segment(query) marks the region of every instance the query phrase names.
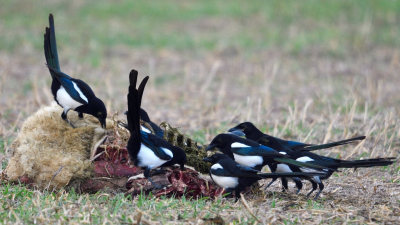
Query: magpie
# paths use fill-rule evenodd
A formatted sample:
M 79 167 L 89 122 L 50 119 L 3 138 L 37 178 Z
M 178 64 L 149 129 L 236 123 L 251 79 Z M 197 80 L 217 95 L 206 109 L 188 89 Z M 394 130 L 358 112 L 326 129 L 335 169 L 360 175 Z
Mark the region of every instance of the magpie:
M 107 111 L 103 101 L 97 98 L 91 88 L 83 81 L 79 79 L 75 79 L 66 74 L 61 72 L 59 62 L 56 43 L 55 31 L 53 15 L 49 14 L 49 27 L 47 27 L 44 36 L 44 52 L 47 64 L 47 66 L 52 77 L 51 91 L 54 97 L 54 100 L 64 109 L 61 115 L 62 119 L 69 123 L 74 129 L 75 127 L 67 118 L 67 112 L 71 109 L 78 112 L 79 118 L 83 118 L 83 113 L 89 114 L 97 118 L 103 128 L 106 128 L 106 123 Z
M 218 135 L 214 138 L 206 149 L 206 151 L 210 151 L 214 148 L 216 148 L 224 154 L 228 155 L 232 159 L 241 164 L 261 171 L 264 166 L 268 164 L 283 163 L 293 164 L 299 166 L 310 167 L 314 168 L 318 170 L 327 169 L 317 165 L 304 163 L 289 159 L 289 156 L 284 155 L 273 149 L 269 147 L 264 146 L 254 141 L 247 139 L 242 138 L 234 134 L 230 133 L 224 133 Z
M 324 169 L 325 173 L 308 179 L 312 185 L 312 190 L 306 196 L 310 196 L 319 186 L 319 190 L 315 197 L 316 200 L 324 188 L 322 180 L 327 179 L 339 168 L 351 168 L 366 167 L 385 166 L 393 164 L 396 161 L 390 161 L 396 159 L 393 157 L 348 161 L 318 155 L 309 151 L 305 151 L 293 150 L 285 146 L 277 139 L 271 136 L 266 135 L 262 136 L 263 133 L 256 128 L 252 123 L 242 123 L 235 128 L 229 129 L 232 131 L 237 131 L 235 130 L 243 131 L 248 139 L 259 142 L 258 143 L 276 150 L 282 154 L 289 157 L 294 160 L 301 162 L 310 163 L 322 166 L 330 169 L 331 170 Z M 295 165 L 271 164 L 269 166 L 272 172 L 311 172 L 315 170 L 308 168 L 300 167 Z M 295 178 L 292 178 L 295 182 L 298 189 L 297 194 L 302 187 L 302 182 Z M 287 189 L 287 183 L 286 179 L 282 179 L 283 186 Z M 270 186 L 276 179 L 273 179 L 266 187 Z M 247 125 L 243 128 L 243 124 Z
M 144 176 L 157 188 L 162 188 L 162 186 L 155 184 L 150 177 L 150 173 L 151 169 L 159 167 L 168 167 L 179 163 L 181 170 L 184 170 L 184 165 L 187 160 L 185 152 L 181 148 L 173 146 L 165 140 L 153 134 L 147 133 L 140 128 L 140 107 L 144 89 L 148 79 L 148 76 L 143 79 L 137 90 L 136 86 L 138 74 L 137 70 L 131 70 L 129 77 L 130 84 L 129 88 L 129 92 L 127 96 L 128 108 L 127 117 L 128 125 L 128 129 L 131 135 L 128 141 L 127 149 L 131 159 L 135 166 L 143 167 L 144 171 Z
M 364 140 L 367 136 L 361 136 L 349 139 L 318 145 L 308 144 L 295 141 L 285 140 L 274 137 L 263 133 L 258 129 L 250 122 L 244 122 L 228 130 L 228 132 L 241 131 L 245 133 L 247 138 L 253 140 L 259 140 L 260 138 L 264 138 L 264 140 L 268 140 L 273 139 L 277 140 L 281 145 L 292 150 L 312 151 L 317 150 L 348 144 L 358 140 Z
M 235 197 L 237 202 L 239 196 L 241 192 L 251 185 L 259 180 L 268 178 L 287 177 L 291 177 L 295 176 L 300 177 L 305 177 L 318 175 L 320 173 L 301 173 L 303 172 L 295 173 L 260 173 L 260 171 L 237 163 L 228 156 L 224 154 L 217 153 L 209 157 L 204 158 L 203 161 L 212 163 L 211 170 L 210 168 L 209 174 L 214 183 L 221 187 L 225 189 L 228 194 L 228 197 L 232 196 L 232 192 L 235 191 Z

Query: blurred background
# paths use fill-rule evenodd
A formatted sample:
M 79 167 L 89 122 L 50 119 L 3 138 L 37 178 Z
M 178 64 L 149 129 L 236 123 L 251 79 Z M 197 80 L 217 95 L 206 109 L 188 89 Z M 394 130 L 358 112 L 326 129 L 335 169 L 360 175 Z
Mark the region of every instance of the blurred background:
M 50 12 L 54 15 L 61 70 L 75 78 L 79 78 L 90 84 L 97 96 L 106 103 L 110 115 L 117 111 L 122 112 L 126 111 L 126 100 L 128 76 L 131 69 L 138 69 L 140 77 L 150 76 L 142 105 L 157 124 L 166 121 L 201 142 L 209 141 L 215 134 L 245 120 L 253 122 L 264 130 L 274 134 L 293 138 L 323 141 L 366 133 L 372 135 L 370 146 L 378 146 L 391 154 L 392 144 L 400 136 L 398 122 L 400 97 L 398 90 L 400 83 L 400 1 L 228 1 L 102 1 L 22 1 L 0 0 L 0 135 L 3 147 L 11 142 L 27 117 L 43 106 L 49 105 L 54 100 L 50 92 L 51 77 L 45 65 L 43 50 L 43 36 Z
M 89 84 L 99 98 L 105 102 L 110 119 L 117 111 L 120 119 L 125 119 L 123 112 L 127 109 L 128 75 L 131 69 L 138 69 L 140 79 L 150 76 L 141 104 L 155 123 L 165 122 L 205 145 L 217 134 L 245 121 L 251 121 L 263 131 L 279 137 L 313 143 L 323 143 L 366 134 L 367 139 L 359 144 L 318 151 L 318 154 L 344 159 L 353 159 L 398 156 L 400 152 L 400 93 L 400 1 L 353 0 L 321 1 L 314 0 L 260 1 L 230 1 L 192 0 L 178 1 L 80 0 L 60 1 L 0 0 L 0 161 L 3 170 L 6 166 L 5 151 L 18 134 L 25 120 L 40 108 L 51 104 L 53 97 L 50 91 L 51 77 L 46 67 L 43 46 L 43 37 L 50 12 L 54 15 L 59 58 L 62 71 Z M 327 180 L 320 202 L 292 195 L 294 188 L 282 195 L 279 181 L 261 198 L 249 201 L 254 213 L 271 223 L 324 223 L 356 223 L 399 222 L 400 164 L 398 159 L 393 166 L 356 170 L 344 169 Z M 138 217 L 142 218 L 141 210 L 151 214 L 157 220 L 184 223 L 188 221 L 179 219 L 204 215 L 231 215 L 235 218 L 253 218 L 241 205 L 219 200 L 205 202 L 164 199 L 148 200 L 133 200 L 123 197 L 108 198 L 108 194 L 92 195 L 95 200 L 90 203 L 82 196 L 63 199 L 64 195 L 32 193 L 4 185 L 3 198 L 4 217 L 28 222 L 61 220 L 70 222 L 72 218 L 87 222 L 97 221 L 127 222 L 139 211 Z M 241 223 L 252 223 L 257 221 L 245 219 Z M 306 181 L 304 190 L 312 188 Z

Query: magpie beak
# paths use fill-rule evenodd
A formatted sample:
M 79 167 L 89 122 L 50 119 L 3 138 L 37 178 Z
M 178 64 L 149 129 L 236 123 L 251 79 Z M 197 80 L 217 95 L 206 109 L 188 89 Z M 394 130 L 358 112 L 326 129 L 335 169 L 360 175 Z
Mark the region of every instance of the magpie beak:
M 212 163 L 212 159 L 208 157 L 206 157 L 202 159 L 202 161 Z
M 217 146 L 217 144 L 212 144 L 210 145 L 206 148 L 206 151 L 211 151 L 211 149 L 216 148 L 217 148 L 218 151 L 219 149 Z
M 106 118 L 98 118 L 98 120 L 99 120 L 102 127 L 104 130 L 106 127 Z

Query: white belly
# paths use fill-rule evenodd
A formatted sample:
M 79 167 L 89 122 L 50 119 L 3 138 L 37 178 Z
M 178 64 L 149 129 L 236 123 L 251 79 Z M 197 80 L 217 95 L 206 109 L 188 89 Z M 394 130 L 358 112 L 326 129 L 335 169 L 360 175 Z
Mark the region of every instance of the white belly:
M 66 91 L 62 85 L 61 87 L 57 92 L 57 100 L 60 105 L 65 109 L 74 109 L 82 105 L 84 105 L 76 101 L 72 98 L 71 97 Z
M 169 160 L 163 160 L 157 157 L 153 151 L 148 148 L 148 147 L 141 143 L 141 146 L 137 156 L 138 160 L 139 161 L 138 166 L 142 167 L 146 167 L 150 169 L 152 169 L 160 166 Z M 167 149 L 162 148 L 166 153 L 172 157 L 173 156 L 171 151 Z
M 250 167 L 254 167 L 263 163 L 263 161 L 262 157 L 258 156 L 244 156 L 236 154 L 233 153 L 234 158 L 236 162 L 242 165 L 244 165 Z
M 229 188 L 235 188 L 238 184 L 238 178 L 236 177 L 229 177 L 219 176 L 211 174 L 211 176 L 214 182 L 219 186 L 226 189 Z
M 277 167 L 276 172 L 281 173 L 289 173 L 293 171 L 289 168 L 289 166 L 285 164 L 278 164 Z

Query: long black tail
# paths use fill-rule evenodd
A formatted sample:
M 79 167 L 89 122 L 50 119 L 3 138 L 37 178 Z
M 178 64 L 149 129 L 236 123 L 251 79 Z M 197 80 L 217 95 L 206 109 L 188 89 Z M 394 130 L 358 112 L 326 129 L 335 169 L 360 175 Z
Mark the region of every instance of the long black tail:
M 336 171 L 336 169 L 328 167 L 327 167 L 324 165 L 313 164 L 313 163 L 302 162 L 290 159 L 282 158 L 276 158 L 273 160 L 279 162 L 296 166 L 301 167 L 305 167 L 310 168 L 321 171 Z
M 393 157 L 389 157 L 387 158 L 376 158 L 372 159 L 358 160 L 350 161 L 340 160 L 339 165 L 339 167 L 344 168 L 350 168 L 367 167 L 386 166 L 393 164 L 396 161 L 391 161 L 397 158 Z
M 134 161 L 140 149 L 141 144 L 140 127 L 140 110 L 141 100 L 146 83 L 147 83 L 148 77 L 144 78 L 139 87 L 139 89 L 136 88 L 138 73 L 136 70 L 132 70 L 129 75 L 130 86 L 129 87 L 129 92 L 127 96 L 128 108 L 128 112 L 126 113 L 127 117 L 128 125 L 128 129 L 131 135 L 127 146 L 128 151 L 131 157 Z
M 58 70 L 60 70 L 60 68 L 57 49 L 55 32 L 54 19 L 52 14 L 50 14 L 49 17 L 49 27 L 46 27 L 46 31 L 44 35 L 44 50 L 46 61 L 48 66 Z M 51 75 L 52 75 L 53 79 L 55 79 L 55 75 L 53 71 L 49 70 Z
M 344 145 L 351 143 L 355 141 L 363 140 L 367 137 L 365 136 L 361 136 L 353 138 L 334 142 L 318 145 L 308 145 L 296 146 L 290 148 L 293 150 L 311 151 L 323 149 L 330 148 L 337 146 Z
M 309 177 L 325 175 L 324 173 L 310 173 L 296 172 L 293 172 L 289 173 L 263 173 L 257 174 L 261 177 L 266 178 L 272 178 L 289 177 Z

